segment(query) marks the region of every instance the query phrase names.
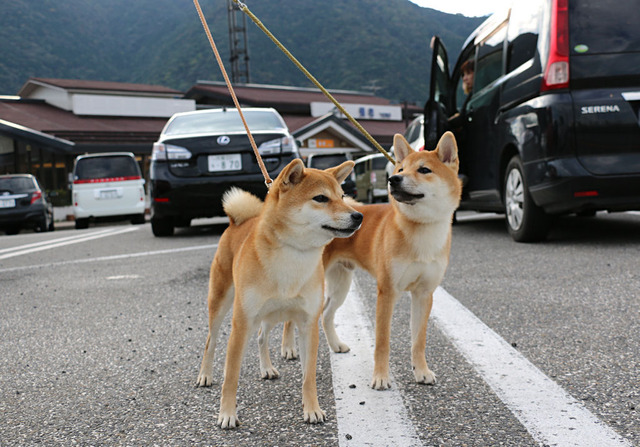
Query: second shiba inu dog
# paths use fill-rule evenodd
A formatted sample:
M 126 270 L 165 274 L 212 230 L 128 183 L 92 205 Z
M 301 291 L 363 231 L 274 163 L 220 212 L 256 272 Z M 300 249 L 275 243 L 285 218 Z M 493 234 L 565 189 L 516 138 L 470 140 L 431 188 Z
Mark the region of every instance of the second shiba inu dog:
M 232 328 L 228 343 L 218 423 L 223 428 L 233 428 L 239 425 L 236 409 L 236 395 L 242 359 L 249 336 L 261 325 L 259 341 L 261 356 L 260 368 L 263 378 L 273 378 L 279 375 L 268 358 L 267 341 L 269 332 L 276 323 L 287 320 L 293 321 L 299 329 L 303 375 L 302 399 L 304 420 L 311 423 L 324 422 L 325 416 L 318 403 L 316 385 L 316 365 L 318 345 L 318 320 L 321 313 L 324 292 L 323 249 L 334 237 L 349 237 L 361 226 L 362 215 L 344 202 L 340 184 L 353 170 L 353 162 L 348 161 L 337 167 L 325 170 L 305 169 L 301 160 L 293 160 L 280 174 L 273 183 L 264 203 L 254 196 L 239 189 L 231 189 L 223 199 L 224 209 L 230 219 L 230 226 L 222 235 L 211 267 L 208 298 L 209 320 L 209 332 L 197 384 L 201 386 L 211 386 L 213 379 L 213 358 L 219 329 L 224 317 L 233 304 Z
M 323 328 L 331 349 L 336 352 L 347 352 L 350 348 L 338 338 L 333 321 L 336 310 L 342 305 L 350 287 L 354 266 L 362 267 L 376 278 L 378 291 L 375 323 L 376 339 L 372 388 L 385 389 L 390 387 L 389 372 L 390 330 L 393 308 L 398 297 L 405 291 L 411 292 L 412 365 L 416 382 L 430 384 L 435 383 L 435 374 L 428 368 L 425 356 L 427 322 L 431 311 L 434 291 L 442 280 L 448 264 L 451 241 L 451 227 L 453 215 L 459 204 L 462 187 L 457 175 L 459 163 L 454 135 L 447 131 L 442 137 L 434 151 L 414 152 L 402 135 L 395 135 L 394 144 L 397 162 L 394 173 L 389 179 L 390 204 L 354 206 L 365 217 L 361 229 L 350 238 L 336 239 L 326 247 L 323 257 L 327 286 L 323 315 Z

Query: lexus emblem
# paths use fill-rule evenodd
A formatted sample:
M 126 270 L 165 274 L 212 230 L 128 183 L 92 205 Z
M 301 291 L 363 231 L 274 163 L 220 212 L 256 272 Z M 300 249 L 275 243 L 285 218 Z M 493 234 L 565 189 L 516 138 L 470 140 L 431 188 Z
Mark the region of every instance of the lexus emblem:
M 221 136 L 217 138 L 217 143 L 220 145 L 228 145 L 230 142 L 230 137 L 228 136 Z

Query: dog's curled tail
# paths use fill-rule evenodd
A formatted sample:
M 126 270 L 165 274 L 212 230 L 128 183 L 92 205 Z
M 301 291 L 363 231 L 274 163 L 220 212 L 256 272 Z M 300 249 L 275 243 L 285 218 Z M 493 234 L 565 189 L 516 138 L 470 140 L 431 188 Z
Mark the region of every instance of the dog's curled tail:
M 237 187 L 233 187 L 224 193 L 222 200 L 223 208 L 230 220 L 231 224 L 235 225 L 239 225 L 251 218 L 258 216 L 263 208 L 263 201 L 254 195 Z

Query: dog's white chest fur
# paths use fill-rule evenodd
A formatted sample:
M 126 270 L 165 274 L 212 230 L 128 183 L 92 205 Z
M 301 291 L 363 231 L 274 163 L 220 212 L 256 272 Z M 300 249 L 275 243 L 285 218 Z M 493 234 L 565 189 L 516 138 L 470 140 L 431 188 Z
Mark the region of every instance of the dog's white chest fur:
M 448 223 L 428 225 L 412 233 L 407 239 L 410 249 L 403 257 L 394 258 L 392 275 L 396 282 L 395 287 L 399 290 L 405 291 L 420 288 L 425 288 L 433 291 L 441 281 L 446 270 L 448 259 L 445 248 L 448 239 L 450 228 Z
M 283 321 L 290 318 L 296 313 L 312 314 L 319 308 L 322 297 L 322 277 L 315 278 L 318 266 L 321 261 L 321 250 L 314 250 L 302 251 L 289 247 L 282 247 L 263 259 L 265 263 L 263 271 L 259 273 L 262 278 L 252 278 L 252 286 L 246 289 L 243 301 L 245 312 L 260 319 L 270 319 L 276 321 Z

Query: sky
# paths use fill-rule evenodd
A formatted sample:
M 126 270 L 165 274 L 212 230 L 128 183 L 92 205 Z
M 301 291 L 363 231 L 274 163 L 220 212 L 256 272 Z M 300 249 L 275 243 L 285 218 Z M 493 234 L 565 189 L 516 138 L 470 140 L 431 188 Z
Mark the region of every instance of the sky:
M 483 16 L 488 15 L 500 8 L 511 3 L 511 0 L 409 0 L 421 6 L 430 8 L 453 14 L 457 14 L 457 13 L 472 17 L 477 16 Z

